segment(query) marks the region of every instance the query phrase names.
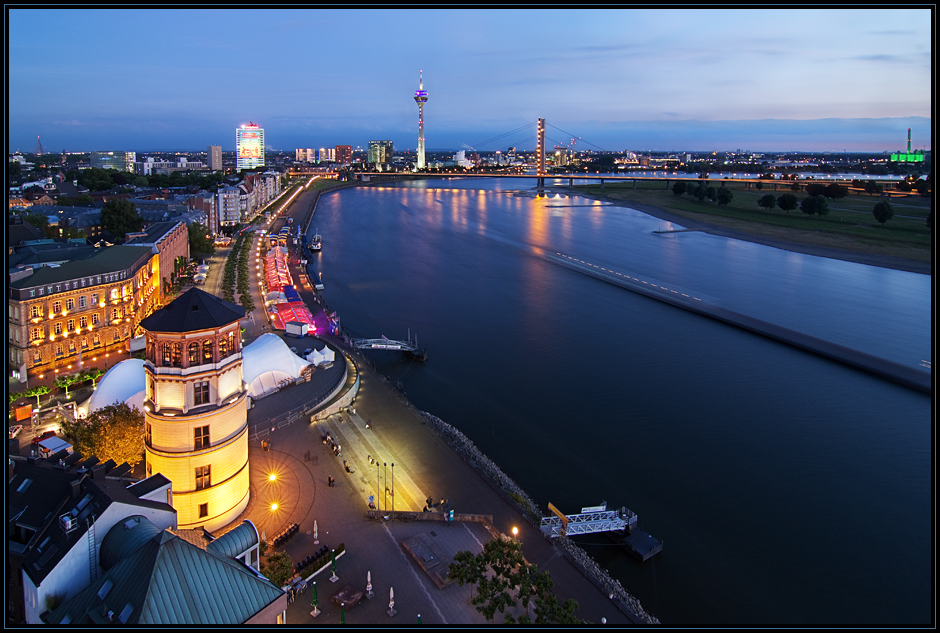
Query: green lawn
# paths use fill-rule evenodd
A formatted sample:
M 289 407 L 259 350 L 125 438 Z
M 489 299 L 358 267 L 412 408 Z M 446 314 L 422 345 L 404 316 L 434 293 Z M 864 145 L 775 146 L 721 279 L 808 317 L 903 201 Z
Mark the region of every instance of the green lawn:
M 734 193 L 733 201 L 724 207 L 707 200 L 700 202 L 687 194 L 677 196 L 662 183 L 645 182 L 612 184 L 576 186 L 573 190 L 595 197 L 603 197 L 617 203 L 647 205 L 687 218 L 748 233 L 803 243 L 837 247 L 864 253 L 898 256 L 921 261 L 930 261 L 932 250 L 932 232 L 925 222 L 930 209 L 930 199 L 919 196 L 892 200 L 895 216 L 882 227 L 875 219 L 871 210 L 882 198 L 865 194 L 851 194 L 843 199 L 829 200 L 829 214 L 822 217 L 805 215 L 799 208 L 788 213 L 778 208 L 768 211 L 758 206 L 758 199 L 769 193 L 778 197 L 786 193 L 794 193 L 801 202 L 806 197 L 806 193 L 792 192 L 778 185 L 778 191 L 767 185 L 761 190 L 746 189 L 744 184 L 726 184 Z M 721 180 L 711 180 L 709 186 L 721 186 Z

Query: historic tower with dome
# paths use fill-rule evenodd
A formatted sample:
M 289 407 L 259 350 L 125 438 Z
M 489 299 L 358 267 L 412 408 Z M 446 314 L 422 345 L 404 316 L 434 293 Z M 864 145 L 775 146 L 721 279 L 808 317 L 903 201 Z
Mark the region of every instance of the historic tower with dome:
M 146 474 L 161 473 L 172 482 L 173 502 L 180 529 L 202 527 L 212 532 L 230 523 L 240 515 L 249 502 L 248 427 L 247 420 L 248 394 L 243 381 L 240 323 L 246 312 L 242 307 L 195 288 L 184 293 L 168 305 L 141 321 L 140 325 L 146 334 L 145 388 L 144 405 Z

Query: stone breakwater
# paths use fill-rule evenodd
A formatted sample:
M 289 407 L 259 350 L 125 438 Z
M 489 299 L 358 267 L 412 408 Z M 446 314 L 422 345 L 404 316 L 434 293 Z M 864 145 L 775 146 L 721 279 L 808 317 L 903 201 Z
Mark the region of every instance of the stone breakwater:
M 560 549 L 567 559 L 578 568 L 616 604 L 620 610 L 633 618 L 636 623 L 651 624 L 660 624 L 659 620 L 644 610 L 639 601 L 626 591 L 618 581 L 612 578 L 583 550 L 568 538 L 564 537 L 557 537 L 554 541 L 555 546 Z
M 454 427 L 429 413 L 421 411 L 421 415 L 432 428 L 501 494 L 517 507 L 533 525 L 540 526 L 542 515 L 536 503 L 509 477 L 490 459 L 481 452 L 470 439 Z M 633 619 L 636 623 L 651 624 L 660 624 L 659 620 L 644 610 L 639 601 L 631 595 L 581 548 L 569 539 L 562 537 L 553 540 L 554 545 L 559 548 L 566 558 L 611 599 L 619 609 Z

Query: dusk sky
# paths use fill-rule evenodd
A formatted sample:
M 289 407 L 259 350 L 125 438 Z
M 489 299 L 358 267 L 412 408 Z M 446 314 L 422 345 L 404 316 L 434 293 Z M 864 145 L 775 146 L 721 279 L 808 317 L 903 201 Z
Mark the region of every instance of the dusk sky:
M 392 139 L 397 150 L 417 146 L 417 107 L 413 99 L 421 69 L 430 100 L 424 109 L 427 150 L 535 148 L 535 119 L 546 118 L 548 146 L 576 141 L 576 149 L 632 150 L 895 151 L 906 147 L 907 128 L 913 128 L 913 148 L 930 150 L 933 16 L 929 9 L 759 10 L 627 9 L 607 10 L 299 10 L 71 9 L 11 9 L 8 14 L 8 150 L 34 152 L 38 134 L 46 151 L 119 151 L 202 150 L 213 144 L 234 151 L 236 126 L 252 121 L 264 128 L 269 149 L 291 151 L 298 147 L 366 146 L 370 139 Z

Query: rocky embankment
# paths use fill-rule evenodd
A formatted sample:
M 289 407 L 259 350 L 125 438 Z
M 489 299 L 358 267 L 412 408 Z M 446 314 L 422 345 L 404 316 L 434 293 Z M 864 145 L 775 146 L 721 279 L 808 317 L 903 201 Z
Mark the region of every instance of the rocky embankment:
M 420 412 L 426 423 L 430 426 L 456 450 L 466 462 L 478 472 L 499 492 L 519 509 L 529 521 L 537 526 L 541 523 L 542 514 L 537 505 L 527 494 L 490 459 L 481 452 L 471 440 L 453 426 L 426 412 Z M 598 587 L 625 613 L 638 623 L 651 624 L 660 624 L 659 620 L 644 610 L 639 601 L 627 592 L 618 581 L 612 578 L 583 550 L 569 539 L 562 537 L 554 539 L 555 546 Z

